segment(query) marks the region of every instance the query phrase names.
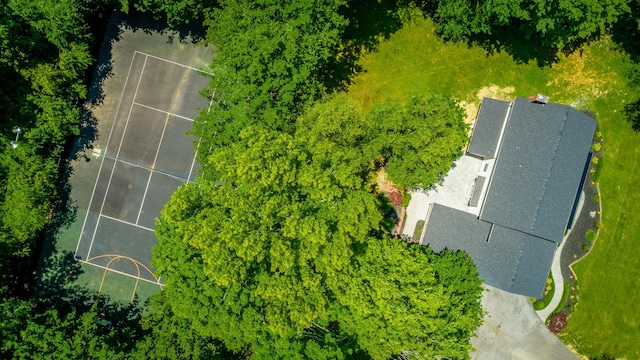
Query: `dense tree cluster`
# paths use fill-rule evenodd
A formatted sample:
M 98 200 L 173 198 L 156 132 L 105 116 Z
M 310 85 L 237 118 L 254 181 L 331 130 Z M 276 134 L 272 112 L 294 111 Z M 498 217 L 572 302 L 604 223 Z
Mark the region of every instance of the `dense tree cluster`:
M 79 133 L 79 103 L 86 93 L 84 82 L 85 71 L 92 62 L 89 52 L 87 27 L 84 22 L 82 4 L 74 0 L 62 0 L 57 2 L 27 1 L 2 1 L 0 8 L 0 101 L 3 117 L 0 127 L 0 276 L 0 288 L 7 285 L 11 267 L 29 255 L 36 237 L 47 225 L 57 195 L 58 163 L 61 159 L 68 138 Z M 16 149 L 9 144 L 17 136 L 11 131 L 18 128 L 22 130 Z
M 236 143 L 213 151 L 205 165 L 216 168 L 216 179 L 201 179 L 200 184 L 181 187 L 166 206 L 155 231 L 160 243 L 154 250 L 153 264 L 168 284 L 164 294 L 177 316 L 188 318 L 202 334 L 219 340 L 231 351 L 250 354 L 254 358 L 349 358 L 353 351 L 378 359 L 413 354 L 426 356 L 465 357 L 469 350 L 468 340 L 481 319 L 479 278 L 471 260 L 462 253 L 433 254 L 428 249 L 388 238 L 380 231 L 382 218 L 376 198 L 369 190 L 365 181 L 369 162 L 363 161 L 363 150 L 355 146 L 343 146 L 301 129 L 294 136 L 252 125 L 242 131 Z
M 331 84 L 346 82 L 330 70 L 346 52 L 344 32 L 359 7 L 347 0 L 260 1 L 62 0 L 56 2 L 0 0 L 0 102 L 3 116 L 0 131 L 0 231 L 0 356 L 6 358 L 171 358 L 345 358 L 466 358 L 470 349 L 469 339 L 481 319 L 479 279 L 474 265 L 464 253 L 445 252 L 441 254 L 388 237 L 384 216 L 385 200 L 377 195 L 371 179 L 383 169 L 401 190 L 430 185 L 446 173 L 467 139 L 462 110 L 452 99 L 422 93 L 404 103 L 392 99 L 376 104 L 367 112 L 345 94 L 328 94 Z M 39 235 L 50 221 L 58 193 L 59 165 L 69 138 L 79 133 L 80 108 L 86 92 L 84 80 L 92 60 L 89 51 L 92 39 L 85 19 L 97 5 L 152 12 L 173 26 L 183 23 L 202 24 L 207 28 L 206 42 L 216 45 L 215 72 L 206 93 L 216 104 L 196 121 L 195 132 L 201 140 L 202 175 L 197 184 L 180 187 L 157 221 L 158 244 L 152 261 L 167 284 L 166 291 L 150 299 L 143 316 L 140 309 L 122 310 L 113 330 L 106 330 L 102 312 L 85 297 L 83 306 L 70 306 L 71 297 L 48 298 L 41 293 L 28 301 L 6 295 L 15 263 L 29 256 Z M 614 28 L 614 38 L 637 60 L 639 2 L 622 0 L 573 2 L 528 0 L 488 2 L 459 0 L 422 3 L 444 39 L 482 42 L 508 33 L 520 43 L 531 42 L 532 49 L 569 50 Z M 640 119 L 640 107 L 636 101 L 625 108 L 630 119 Z M 634 66 L 628 74 L 632 85 L 638 87 L 640 72 Z M 17 149 L 10 145 L 16 127 L 23 128 Z M 502 37 L 491 44 L 505 47 Z
M 491 35 L 505 30 L 519 35 L 520 41 L 529 40 L 560 51 L 567 46 L 579 45 L 595 36 L 605 33 L 617 20 L 628 12 L 628 0 L 598 1 L 594 0 L 564 1 L 533 0 L 499 1 L 455 0 L 451 1 L 439 1 L 435 10 L 436 28 L 445 38 L 455 40 L 467 40 L 476 35 Z

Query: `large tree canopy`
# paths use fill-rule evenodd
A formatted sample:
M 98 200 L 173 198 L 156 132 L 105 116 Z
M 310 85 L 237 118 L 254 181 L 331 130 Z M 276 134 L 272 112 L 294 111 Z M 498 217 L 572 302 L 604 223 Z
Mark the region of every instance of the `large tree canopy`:
M 321 70 L 337 53 L 340 36 L 346 25 L 346 21 L 336 10 L 345 4 L 344 0 L 261 1 L 239 0 L 221 0 L 221 7 L 213 11 L 207 24 L 210 29 L 207 40 L 216 46 L 216 58 L 212 66 L 216 69 L 207 95 L 212 95 L 216 104 L 209 114 L 203 115 L 196 123 L 196 133 L 203 138 L 205 148 L 215 145 L 232 143 L 244 127 L 251 124 L 261 124 L 269 129 L 291 130 L 293 122 L 302 109 L 320 96 L 324 91 L 323 81 L 320 77 Z
M 308 133 L 311 138 L 329 141 L 341 147 L 353 149 L 369 167 L 368 171 L 377 171 L 380 164 L 384 168 L 393 182 L 401 189 L 410 189 L 418 187 L 426 187 L 439 181 L 441 175 L 446 175 L 454 161 L 462 155 L 462 149 L 468 139 L 467 126 L 464 122 L 464 112 L 455 101 L 444 97 L 431 95 L 412 97 L 406 105 L 392 99 L 375 104 L 373 109 L 365 114 L 359 105 L 345 94 L 338 94 L 312 106 L 297 122 L 298 134 Z
M 423 354 L 460 353 L 467 348 L 468 337 L 479 320 L 479 281 L 472 263 L 464 260 L 458 263 L 460 281 L 449 283 L 435 275 L 436 267 L 426 250 L 405 250 L 398 240 L 382 240 L 380 226 L 382 219 L 375 196 L 368 191 L 364 181 L 369 163 L 363 160 L 361 148 L 343 146 L 310 131 L 299 130 L 294 136 L 252 125 L 240 134 L 239 142 L 212 151 L 203 167 L 205 176 L 198 183 L 181 187 L 166 206 L 157 224 L 158 246 L 154 248 L 154 265 L 167 284 L 166 297 L 176 315 L 190 319 L 202 334 L 218 339 L 230 350 L 249 354 L 255 357 L 293 358 L 332 354 L 361 349 L 377 359 L 411 350 Z M 361 332 L 370 320 L 421 325 L 415 331 L 430 334 L 440 321 L 458 322 L 451 329 L 463 328 L 440 336 L 447 341 L 438 340 L 433 334 L 424 338 L 401 334 L 407 328 L 402 326 L 385 333 L 380 341 L 368 342 Z M 354 294 L 355 288 L 373 283 L 370 293 Z M 461 302 L 466 305 L 452 312 L 451 318 L 442 317 L 451 312 L 447 307 Z M 377 268 L 373 259 L 383 253 L 387 255 Z M 391 287 L 374 282 L 370 276 L 378 276 Z M 356 348 L 347 346 L 350 339 L 359 339 Z M 407 261 L 414 264 L 403 264 L 400 260 L 407 256 L 416 259 Z M 388 341 L 399 345 L 383 351 Z M 455 350 L 446 343 L 461 343 Z M 443 349 L 435 345 L 436 340 L 442 343 Z M 317 108 L 309 114 L 323 113 Z M 363 307 L 373 311 L 362 314 Z M 461 300 L 461 292 L 470 296 Z M 210 167 L 217 171 L 208 173 Z
M 413 97 L 405 106 L 395 101 L 389 101 L 376 104 L 367 116 L 369 127 L 369 140 L 366 146 L 366 152 L 372 157 L 381 157 L 386 171 L 395 184 L 402 189 L 421 187 L 425 188 L 439 181 L 440 177 L 447 174 L 453 162 L 462 155 L 462 149 L 468 140 L 467 127 L 464 121 L 464 111 L 454 100 L 438 96 L 429 96 L 425 97 Z
M 79 134 L 79 103 L 83 100 L 86 92 L 83 80 L 91 59 L 88 49 L 89 38 L 87 28 L 83 21 L 84 9 L 81 2 L 73 0 L 63 0 L 55 2 L 35 1 L 0 1 L 0 76 L 4 79 L 0 83 L 0 107 L 3 111 L 0 126 L 0 220 L 0 289 L 3 285 L 3 278 L 13 271 L 8 269 L 11 263 L 29 255 L 37 237 L 51 218 L 51 211 L 57 194 L 58 164 L 70 136 Z M 17 136 L 11 130 L 22 128 L 17 149 L 8 144 Z

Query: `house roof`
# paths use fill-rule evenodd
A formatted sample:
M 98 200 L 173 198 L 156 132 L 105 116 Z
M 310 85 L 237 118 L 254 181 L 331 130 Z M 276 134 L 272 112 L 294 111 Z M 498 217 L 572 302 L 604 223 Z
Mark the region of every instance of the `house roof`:
M 481 220 L 526 233 L 558 243 L 562 240 L 581 180 L 596 124 L 594 120 L 569 106 L 551 103 L 545 105 L 533 103 L 525 98 L 517 98 L 514 103 L 501 142 L 493 174 L 480 216 Z
M 511 103 L 489 98 L 484 98 L 481 104 L 475 124 L 473 134 L 467 152 L 485 158 L 496 158 L 498 143 L 510 104 Z
M 534 103 L 525 98 L 517 98 L 512 104 L 484 98 L 468 152 L 486 159 L 496 158 L 479 216 L 437 204 L 431 206 L 421 244 L 430 246 L 436 253 L 446 249 L 465 251 L 474 261 L 481 277 L 487 284 L 510 292 L 537 297 L 542 296 L 557 244 L 563 239 L 589 159 L 589 152 L 596 125 L 594 120 L 569 106 L 551 103 Z M 483 183 L 483 177 L 478 176 L 475 186 Z M 475 204 L 476 188 L 469 204 Z
M 540 298 L 542 294 L 557 244 L 546 240 L 514 230 L 480 220 L 472 214 L 434 203 L 429 216 L 427 227 L 422 239 L 422 245 L 428 245 L 436 252 L 440 252 L 445 249 L 465 251 L 473 260 L 478 269 L 481 278 L 489 285 L 508 291 L 520 294 Z

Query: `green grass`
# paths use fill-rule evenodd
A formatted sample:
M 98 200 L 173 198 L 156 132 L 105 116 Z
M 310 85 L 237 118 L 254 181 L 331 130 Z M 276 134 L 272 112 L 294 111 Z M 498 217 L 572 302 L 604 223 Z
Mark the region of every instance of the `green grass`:
M 551 314 L 550 316 L 554 315 L 562 311 L 566 304 L 571 292 L 570 289 L 571 283 L 567 281 L 565 281 L 563 285 L 563 294 L 560 302 Z
M 407 99 L 411 96 L 432 93 L 448 95 L 462 101 L 478 104 L 480 90 L 494 85 L 503 89 L 501 96 L 529 96 L 536 93 L 546 94 L 553 101 L 593 110 L 598 116 L 603 139 L 603 154 L 599 161 L 597 175 L 602 193 L 603 213 L 603 228 L 593 251 L 585 260 L 575 266 L 581 285 L 580 299 L 567 329 L 563 330 L 562 340 L 571 344 L 583 354 L 593 356 L 605 353 L 630 359 L 640 358 L 640 347 L 636 346 L 640 334 L 640 314 L 637 310 L 640 299 L 640 269 L 637 265 L 640 253 L 637 240 L 640 236 L 640 192 L 636 189 L 640 180 L 640 136 L 632 131 L 620 114 L 624 104 L 633 100 L 634 96 L 624 83 L 625 56 L 612 49 L 608 39 L 593 42 L 580 51 L 568 56 L 561 55 L 558 63 L 549 68 L 540 68 L 535 64 L 518 64 L 506 53 L 488 54 L 482 49 L 440 42 L 433 33 L 433 27 L 429 20 L 416 18 L 379 45 L 377 52 L 366 55 L 360 62 L 365 71 L 355 78 L 348 92 L 368 109 L 373 103 L 386 98 Z M 511 86 L 514 91 L 504 91 Z

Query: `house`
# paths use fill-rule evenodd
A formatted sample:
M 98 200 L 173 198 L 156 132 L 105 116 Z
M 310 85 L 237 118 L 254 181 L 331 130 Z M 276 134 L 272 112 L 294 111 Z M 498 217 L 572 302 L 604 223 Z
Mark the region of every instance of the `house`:
M 430 205 L 425 224 L 421 244 L 430 246 L 436 253 L 446 249 L 466 251 L 474 261 L 481 277 L 487 284 L 510 292 L 538 298 L 542 296 L 556 248 L 562 241 L 567 229 L 571 227 L 591 158 L 590 148 L 596 125 L 593 119 L 569 106 L 539 100 L 535 98 L 517 98 L 512 102 L 484 98 L 475 122 L 472 138 L 465 155 L 467 163 L 473 164 L 474 177 L 467 191 L 459 189 L 464 200 L 463 206 L 452 207 L 436 202 Z

